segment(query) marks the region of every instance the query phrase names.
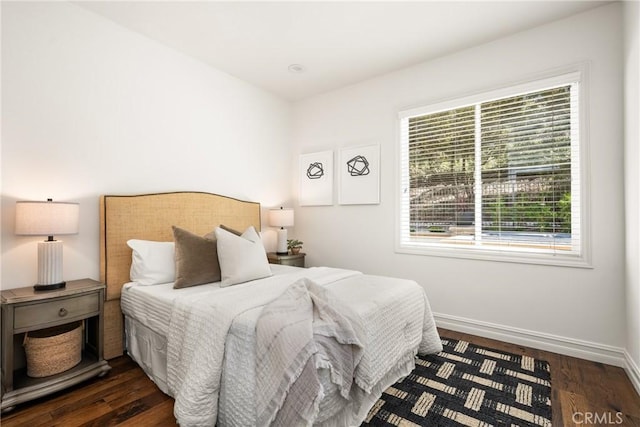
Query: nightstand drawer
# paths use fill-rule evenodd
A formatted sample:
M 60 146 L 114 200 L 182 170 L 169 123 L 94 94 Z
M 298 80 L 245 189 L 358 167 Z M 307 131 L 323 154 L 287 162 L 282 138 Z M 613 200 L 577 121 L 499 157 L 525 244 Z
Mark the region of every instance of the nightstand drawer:
M 296 257 L 298 258 L 281 259 L 279 262 L 280 265 L 285 265 L 299 267 L 304 267 L 305 262 L 304 257 Z
M 40 328 L 45 326 L 50 323 L 59 323 L 67 319 L 72 320 L 78 317 L 85 317 L 88 315 L 98 313 L 100 309 L 100 293 L 95 293 L 74 297 L 64 298 L 38 303 L 15 307 L 14 316 L 14 330 L 27 329 L 34 327 Z

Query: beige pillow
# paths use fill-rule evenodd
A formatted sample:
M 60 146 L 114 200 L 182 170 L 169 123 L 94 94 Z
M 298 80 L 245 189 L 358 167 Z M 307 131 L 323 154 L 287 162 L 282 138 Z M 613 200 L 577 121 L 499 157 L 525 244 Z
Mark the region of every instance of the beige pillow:
M 173 230 L 175 245 L 175 276 L 174 289 L 182 288 L 221 281 L 221 276 L 220 266 L 218 261 L 217 244 L 214 232 L 201 237 L 179 227 L 173 226 Z
M 218 253 L 219 261 L 222 273 L 221 287 L 228 286 L 266 277 L 271 276 L 272 274 L 267 258 L 265 250 L 259 235 L 253 226 L 249 226 L 240 237 L 219 227 L 215 229 L 215 233 L 218 245 Z

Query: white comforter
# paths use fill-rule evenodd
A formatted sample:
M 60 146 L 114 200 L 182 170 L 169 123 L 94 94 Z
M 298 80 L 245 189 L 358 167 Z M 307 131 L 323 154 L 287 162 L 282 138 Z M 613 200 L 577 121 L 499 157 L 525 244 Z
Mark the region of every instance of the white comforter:
M 362 358 L 356 370 L 357 391 L 351 396 L 357 401 L 355 405 L 345 405 L 346 401 L 335 401 L 328 410 L 334 419 L 343 422 L 361 421 L 370 405 L 387 384 L 410 371 L 416 351 L 427 353 L 441 351 L 441 345 L 427 300 L 422 288 L 414 282 L 395 279 L 391 282 L 384 278 L 363 275 L 357 272 L 322 267 L 307 269 L 254 282 L 218 289 L 208 297 L 197 296 L 177 298 L 172 311 L 167 340 L 167 379 L 169 392 L 175 399 L 174 413 L 181 426 L 214 426 L 218 417 L 218 407 L 223 365 L 228 369 L 234 365 L 233 360 L 225 360 L 225 344 L 231 325 L 241 319 L 248 324 L 234 330 L 245 330 L 247 336 L 255 335 L 255 324 L 261 307 L 278 297 L 287 287 L 302 277 L 306 277 L 318 284 L 330 288 L 335 298 L 347 303 L 360 315 L 365 326 Z M 255 389 L 255 384 L 232 384 L 223 402 L 245 401 Z M 249 415 L 241 423 L 255 424 L 255 409 L 244 407 L 244 413 Z M 233 420 L 233 408 L 227 408 L 228 414 L 220 420 L 220 425 Z M 226 359 L 236 357 L 227 350 Z M 253 375 L 244 375 L 249 383 Z M 247 367 L 240 361 L 238 366 Z

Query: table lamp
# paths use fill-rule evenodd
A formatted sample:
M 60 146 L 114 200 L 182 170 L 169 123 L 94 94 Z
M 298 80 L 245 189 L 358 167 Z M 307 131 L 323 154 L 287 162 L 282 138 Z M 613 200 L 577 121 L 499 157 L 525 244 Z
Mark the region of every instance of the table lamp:
M 285 227 L 290 227 L 294 225 L 294 213 L 293 209 L 283 209 L 281 206 L 280 209 L 273 209 L 269 211 L 269 224 L 274 227 L 279 227 L 277 234 L 277 244 L 276 253 L 279 255 L 284 255 L 288 254 L 287 243 L 287 231 Z
M 66 282 L 62 280 L 63 266 L 63 241 L 54 240 L 54 235 L 62 235 L 77 234 L 79 225 L 79 203 L 54 202 L 49 198 L 47 202 L 31 201 L 16 201 L 16 210 L 15 233 L 19 235 L 33 235 L 48 236 L 47 240 L 38 243 L 38 280 L 34 290 L 51 290 L 65 287 Z

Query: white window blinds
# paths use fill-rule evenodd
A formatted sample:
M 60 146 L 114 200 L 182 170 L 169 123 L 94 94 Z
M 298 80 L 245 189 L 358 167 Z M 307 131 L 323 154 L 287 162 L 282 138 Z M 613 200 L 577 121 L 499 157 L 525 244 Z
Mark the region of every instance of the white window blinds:
M 481 253 L 483 257 L 508 254 L 521 260 L 542 260 L 546 258 L 583 259 L 584 252 L 581 190 L 579 123 L 579 74 L 575 73 L 493 93 L 421 108 L 400 113 L 400 169 L 399 250 L 413 252 L 437 249 L 442 254 L 459 254 Z

